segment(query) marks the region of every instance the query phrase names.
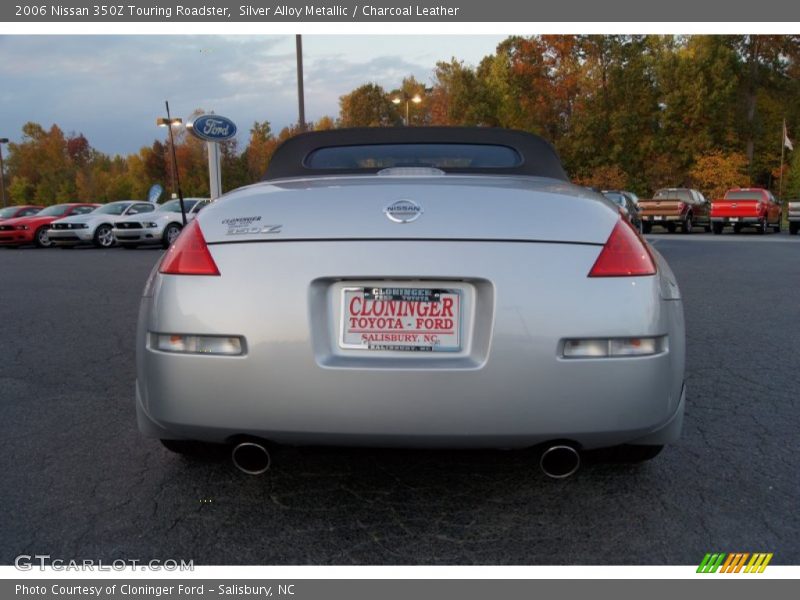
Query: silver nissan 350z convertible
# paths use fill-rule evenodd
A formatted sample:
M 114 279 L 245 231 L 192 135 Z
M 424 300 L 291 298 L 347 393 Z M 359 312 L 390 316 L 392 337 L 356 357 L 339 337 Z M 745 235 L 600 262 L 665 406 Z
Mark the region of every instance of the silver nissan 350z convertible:
M 285 142 L 274 155 L 263 182 L 226 193 L 189 224 L 154 269 L 144 290 L 138 322 L 136 403 L 140 430 L 176 452 L 191 452 L 204 442 L 230 444 L 236 466 L 252 474 L 268 469 L 271 445 L 292 444 L 470 448 L 535 448 L 541 469 L 555 478 L 573 474 L 584 450 L 611 447 L 626 461 L 646 461 L 679 437 L 684 409 L 685 334 L 681 295 L 670 267 L 604 196 L 570 183 L 553 148 L 541 138 L 523 132 L 489 128 L 411 128 L 345 129 L 301 134 Z

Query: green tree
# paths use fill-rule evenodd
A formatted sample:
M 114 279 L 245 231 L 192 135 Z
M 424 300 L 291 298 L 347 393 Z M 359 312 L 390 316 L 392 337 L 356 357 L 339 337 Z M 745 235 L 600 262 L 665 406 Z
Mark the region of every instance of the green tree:
M 16 176 L 13 179 L 7 189 L 7 191 L 11 204 L 28 204 L 33 202 L 34 194 L 34 187 L 25 176 Z
M 393 103 L 383 88 L 375 83 L 369 83 L 361 86 L 349 93 L 340 97 L 340 109 L 339 124 L 343 127 L 374 127 L 395 125 L 400 122 L 400 117 Z
M 575 92 L 568 95 L 562 92 L 565 108 L 561 108 L 563 134 L 555 142 L 570 174 L 583 181 L 592 181 L 600 172 L 602 180 L 616 166 L 624 174 L 629 188 L 641 193 L 647 189 L 648 168 L 657 156 L 657 144 L 659 128 L 659 104 L 654 69 L 658 42 L 645 36 L 600 36 L 592 35 L 579 38 L 580 69 L 571 85 Z M 614 180 L 619 181 L 619 174 L 615 174 Z
M 408 111 L 409 125 L 416 126 L 421 126 L 430 125 L 431 121 L 430 112 L 429 92 L 422 83 L 416 80 L 413 75 L 403 79 L 400 87 L 389 92 L 388 96 L 402 122 L 405 118 L 406 104 L 406 99 L 408 99 Z M 414 102 L 410 100 L 416 97 L 420 98 L 420 102 Z
M 243 154 L 240 154 L 238 150 L 238 143 L 236 139 L 232 139 L 220 144 L 222 183 L 223 193 L 251 183 L 248 175 L 247 164 Z
M 449 125 L 472 126 L 484 124 L 489 109 L 486 91 L 482 80 L 478 78 L 475 69 L 464 65 L 462 61 L 453 58 L 448 62 L 438 62 L 434 70 L 434 84 L 426 100 L 428 102 L 431 125 Z
M 793 199 L 800 200 L 800 151 L 797 149 L 789 153 L 790 157 L 788 173 L 785 177 L 784 182 L 783 197 L 787 199 Z
M 141 148 L 139 154 L 144 164 L 144 170 L 145 176 L 151 185 L 157 183 L 165 187 L 169 177 L 167 170 L 167 149 L 166 145 L 156 139 L 151 146 Z

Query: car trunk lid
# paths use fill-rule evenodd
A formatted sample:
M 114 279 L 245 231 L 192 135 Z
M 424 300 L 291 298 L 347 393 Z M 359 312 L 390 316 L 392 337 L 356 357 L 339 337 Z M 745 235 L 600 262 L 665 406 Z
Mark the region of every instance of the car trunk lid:
M 200 223 L 208 244 L 304 240 L 466 240 L 527 241 L 604 244 L 620 215 L 610 203 L 596 193 L 561 181 L 535 177 L 446 175 L 433 177 L 386 176 L 326 177 L 286 180 L 254 185 L 222 198 L 200 214 Z

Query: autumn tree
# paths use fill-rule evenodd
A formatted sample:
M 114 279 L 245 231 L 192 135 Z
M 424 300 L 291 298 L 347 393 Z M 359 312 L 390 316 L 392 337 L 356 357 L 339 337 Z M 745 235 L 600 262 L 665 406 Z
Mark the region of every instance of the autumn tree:
M 746 155 L 742 153 L 732 153 L 726 154 L 719 151 L 712 151 L 697 158 L 689 173 L 693 187 L 699 189 L 710 199 L 722 197 L 727 189 L 734 187 L 746 186 L 750 183 L 747 171 L 748 163 Z
M 250 129 L 250 135 L 248 144 L 244 152 L 247 177 L 250 182 L 258 181 L 264 174 L 269 161 L 277 145 L 276 141 L 272 132 L 270 123 L 267 121 L 260 122 L 256 121 Z
M 37 123 L 29 122 L 23 126 L 23 138 L 21 143 L 9 143 L 8 170 L 12 183 L 10 194 L 13 202 L 34 202 L 47 205 L 74 200 L 77 191 L 75 181 L 77 167 L 72 161 L 68 148 L 68 139 L 57 125 L 52 125 L 48 131 Z M 14 178 L 24 178 L 24 185 L 13 186 Z
M 325 115 L 315 122 L 311 128 L 315 131 L 320 131 L 331 130 L 335 128 L 336 124 L 334 118 L 329 116 Z
M 400 117 L 390 98 L 382 87 L 373 83 L 368 83 L 357 88 L 351 92 L 340 97 L 340 109 L 339 124 L 343 127 L 372 127 L 396 125 L 400 123 Z
M 429 96 L 429 92 L 422 83 L 416 80 L 413 75 L 403 79 L 400 87 L 389 92 L 388 96 L 395 108 L 396 113 L 404 122 L 406 113 L 406 106 L 408 109 L 408 125 L 417 126 L 425 126 L 431 124 Z M 419 98 L 420 102 L 414 102 L 412 98 Z
M 670 171 L 668 153 L 659 150 L 659 102 L 654 69 L 659 42 L 646 36 L 584 36 L 578 40 L 582 67 L 578 82 L 579 92 L 573 103 L 572 114 L 564 136 L 557 144 L 569 170 L 576 173 L 589 173 L 601 167 L 616 165 L 627 175 L 627 188 L 638 193 L 646 193 L 652 176 L 649 170 L 654 163 L 664 170 Z
M 168 150 L 167 146 L 156 139 L 151 146 L 140 149 L 139 154 L 142 160 L 146 177 L 151 184 L 159 183 L 166 188 L 166 183 L 169 179 L 169 175 L 167 169 L 167 158 L 166 154 Z
M 489 111 L 487 100 L 487 93 L 475 70 L 453 57 L 449 62 L 437 62 L 433 75 L 434 83 L 426 98 L 431 125 L 444 125 L 473 126 L 485 124 L 486 116 Z
M 760 128 L 758 108 L 759 92 L 766 86 L 774 85 L 774 75 L 780 73 L 785 67 L 784 52 L 789 49 L 791 42 L 790 36 L 766 35 L 742 35 L 734 37 L 734 43 L 741 57 L 741 86 L 744 109 L 744 125 L 742 133 L 745 140 L 745 151 L 748 162 L 752 166 L 755 152 L 755 143 Z
M 713 196 L 730 186 L 751 182 L 778 191 L 783 120 L 791 133 L 800 129 L 800 35 L 720 35 L 707 36 L 637 35 L 540 35 L 508 37 L 476 66 L 466 65 L 456 57 L 435 64 L 429 86 L 409 75 L 391 92 L 369 82 L 340 97 L 338 120 L 326 117 L 305 125 L 306 130 L 324 130 L 338 127 L 402 125 L 406 103 L 392 104 L 392 97 L 423 95 L 423 103 L 409 105 L 409 122 L 414 125 L 500 126 L 538 133 L 554 144 L 570 176 L 580 183 L 604 188 L 623 187 L 645 196 L 661 186 L 694 185 Z M 172 156 L 170 143 L 160 140 L 127 156 L 109 156 L 95 150 L 81 133 L 66 134 L 56 124 L 47 129 L 36 123 L 25 124 L 21 141 L 8 145 L 7 188 L 11 202 L 101 201 L 143 197 L 154 182 L 172 190 Z M 255 122 L 243 150 L 234 139 L 220 146 L 225 191 L 261 179 L 278 145 L 301 131 L 295 124 L 275 133 L 268 121 Z M 183 191 L 188 196 L 208 195 L 207 144 L 175 129 L 175 146 Z M 784 173 L 784 196 L 800 194 L 800 166 L 795 155 L 789 155 Z
M 628 188 L 628 177 L 624 171 L 617 165 L 605 165 L 594 168 L 589 174 L 574 178 L 574 182 L 580 185 L 591 187 L 601 190 L 619 190 Z
M 503 68 L 492 75 L 495 79 L 499 75 L 505 77 L 504 94 L 501 103 L 509 112 L 511 126 L 543 135 L 556 143 L 568 126 L 579 85 L 579 45 L 575 36 L 556 35 L 526 37 L 512 36 L 498 46 L 497 53 Z

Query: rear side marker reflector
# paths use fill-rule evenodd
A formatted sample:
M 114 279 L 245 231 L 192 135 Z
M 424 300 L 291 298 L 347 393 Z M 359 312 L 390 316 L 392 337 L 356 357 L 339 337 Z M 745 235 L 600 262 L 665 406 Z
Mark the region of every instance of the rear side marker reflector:
M 236 336 L 210 336 L 175 334 L 159 334 L 153 333 L 151 345 L 158 351 L 188 354 L 202 354 L 236 356 L 243 355 L 243 339 Z
M 647 276 L 655 275 L 656 271 L 655 264 L 645 242 L 626 219 L 620 217 L 588 275 L 590 277 L 614 277 Z
M 220 273 L 211 255 L 197 220 L 195 219 L 188 224 L 165 254 L 159 272 L 163 274 L 183 275 L 219 276 Z
M 563 353 L 563 358 L 592 358 L 638 356 L 648 356 L 662 353 L 667 350 L 667 339 L 664 335 L 660 337 L 620 338 L 580 339 L 564 340 Z

